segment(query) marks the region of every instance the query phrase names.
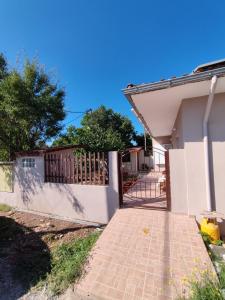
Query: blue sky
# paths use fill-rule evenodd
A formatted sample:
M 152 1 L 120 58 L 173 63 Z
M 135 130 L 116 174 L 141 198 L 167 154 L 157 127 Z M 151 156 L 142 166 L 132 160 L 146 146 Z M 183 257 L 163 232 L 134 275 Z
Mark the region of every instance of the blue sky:
M 38 56 L 41 63 L 45 65 L 47 69 L 55 74 L 66 91 L 66 108 L 75 111 L 83 111 L 89 108 L 95 109 L 102 104 L 130 117 L 138 131 L 143 130 L 132 113 L 129 105 L 121 91 L 128 83 L 139 83 L 156 81 L 160 79 L 191 72 L 195 66 L 208 61 L 225 58 L 225 1 L 192 0 L 186 1 L 116 0 L 0 0 L 0 51 L 6 55 L 11 65 L 15 65 L 17 58 L 26 56 L 31 57 Z M 77 116 L 68 115 L 65 124 Z M 79 119 L 72 124 L 79 125 Z

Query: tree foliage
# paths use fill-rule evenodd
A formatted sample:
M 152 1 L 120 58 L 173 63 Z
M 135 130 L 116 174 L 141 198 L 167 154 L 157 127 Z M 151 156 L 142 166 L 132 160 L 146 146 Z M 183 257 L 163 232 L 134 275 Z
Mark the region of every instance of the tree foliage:
M 132 146 L 132 140 L 134 139 L 135 133 L 134 128 L 130 120 L 126 117 L 120 114 L 115 112 L 111 109 L 107 109 L 105 106 L 101 106 L 93 112 L 85 114 L 81 122 L 81 128 L 76 128 L 73 126 L 68 127 L 67 132 L 59 137 L 54 143 L 54 145 L 58 145 L 75 144 L 84 145 L 88 150 L 93 151 L 104 151 L 121 150 Z
M 26 60 L 22 72 L 15 69 L 8 71 L 6 59 L 1 54 L 0 59 L 0 159 L 9 159 L 17 151 L 30 150 L 38 147 L 43 144 L 48 140 L 57 135 L 62 128 L 61 121 L 65 118 L 64 105 L 64 98 L 65 94 L 63 89 L 58 88 L 57 84 L 54 84 L 41 66 L 35 61 Z
M 145 145 L 145 139 L 144 134 L 136 134 L 134 139 L 136 143 L 137 146 L 144 147 Z M 146 134 L 146 145 L 148 149 L 152 147 L 152 140 L 149 134 Z

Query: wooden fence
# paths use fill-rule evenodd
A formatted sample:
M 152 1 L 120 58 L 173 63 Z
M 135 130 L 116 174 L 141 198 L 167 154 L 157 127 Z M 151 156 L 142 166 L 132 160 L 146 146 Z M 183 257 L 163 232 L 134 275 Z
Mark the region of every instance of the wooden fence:
M 55 152 L 47 152 L 45 155 L 45 182 L 75 184 L 102 185 L 106 185 L 109 183 L 108 168 L 108 153 L 101 152 L 93 153 L 89 152 L 82 154 L 74 153 L 74 149 L 68 149 Z

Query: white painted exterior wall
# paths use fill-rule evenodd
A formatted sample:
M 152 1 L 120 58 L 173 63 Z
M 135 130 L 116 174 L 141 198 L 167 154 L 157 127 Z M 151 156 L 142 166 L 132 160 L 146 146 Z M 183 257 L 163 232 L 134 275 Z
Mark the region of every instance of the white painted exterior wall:
M 207 96 L 188 99 L 184 99 L 180 108 L 175 125 L 176 131 L 173 132 L 172 139 L 174 148 L 179 148 L 176 150 L 169 150 L 170 156 L 170 161 L 172 205 L 175 211 L 197 216 L 207 210 L 206 193 L 206 176 L 204 160 L 203 131 L 203 118 L 207 100 Z M 212 209 L 225 215 L 225 183 L 224 185 L 225 172 L 225 93 L 221 94 L 216 94 L 214 100 L 209 118 L 209 123 L 208 123 L 210 151 L 209 150 L 210 161 L 211 191 Z
M 137 173 L 137 172 L 142 170 L 142 165 L 144 164 L 148 166 L 149 169 L 149 171 L 151 167 L 152 169 L 154 165 L 152 156 L 144 156 L 144 150 L 141 150 L 137 152 L 131 152 L 130 155 L 130 162 L 123 162 L 123 169 L 131 174 L 133 173 Z M 164 161 L 165 163 L 165 160 Z
M 118 157 L 117 152 L 109 152 L 109 185 L 107 186 L 71 184 L 53 183 L 44 183 L 44 157 L 34 157 L 36 164 L 35 168 L 22 168 L 22 158 L 17 158 L 15 166 L 14 192 L 10 193 L 4 192 L 0 192 L 0 203 L 5 203 L 9 205 L 20 209 L 34 211 L 41 213 L 45 213 L 74 220 L 79 220 L 98 223 L 107 223 L 119 207 L 118 178 Z
M 151 156 L 144 156 L 144 150 L 141 150 L 139 153 L 138 160 L 140 170 L 141 168 L 142 170 L 142 165 L 144 164 L 148 166 L 149 170 L 151 168 L 153 168 L 153 157 Z
M 122 165 L 124 171 L 129 173 L 130 174 L 134 173 L 134 174 L 138 172 L 138 153 L 136 152 L 131 152 L 130 155 L 130 161 L 128 162 L 123 162 Z

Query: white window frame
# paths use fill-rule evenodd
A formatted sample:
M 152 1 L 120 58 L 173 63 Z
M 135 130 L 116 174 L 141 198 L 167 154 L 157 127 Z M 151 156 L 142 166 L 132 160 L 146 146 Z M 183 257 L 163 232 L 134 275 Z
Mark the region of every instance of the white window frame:
M 36 167 L 36 163 L 35 158 L 27 157 L 23 158 L 22 159 L 22 167 L 25 168 L 34 168 Z

